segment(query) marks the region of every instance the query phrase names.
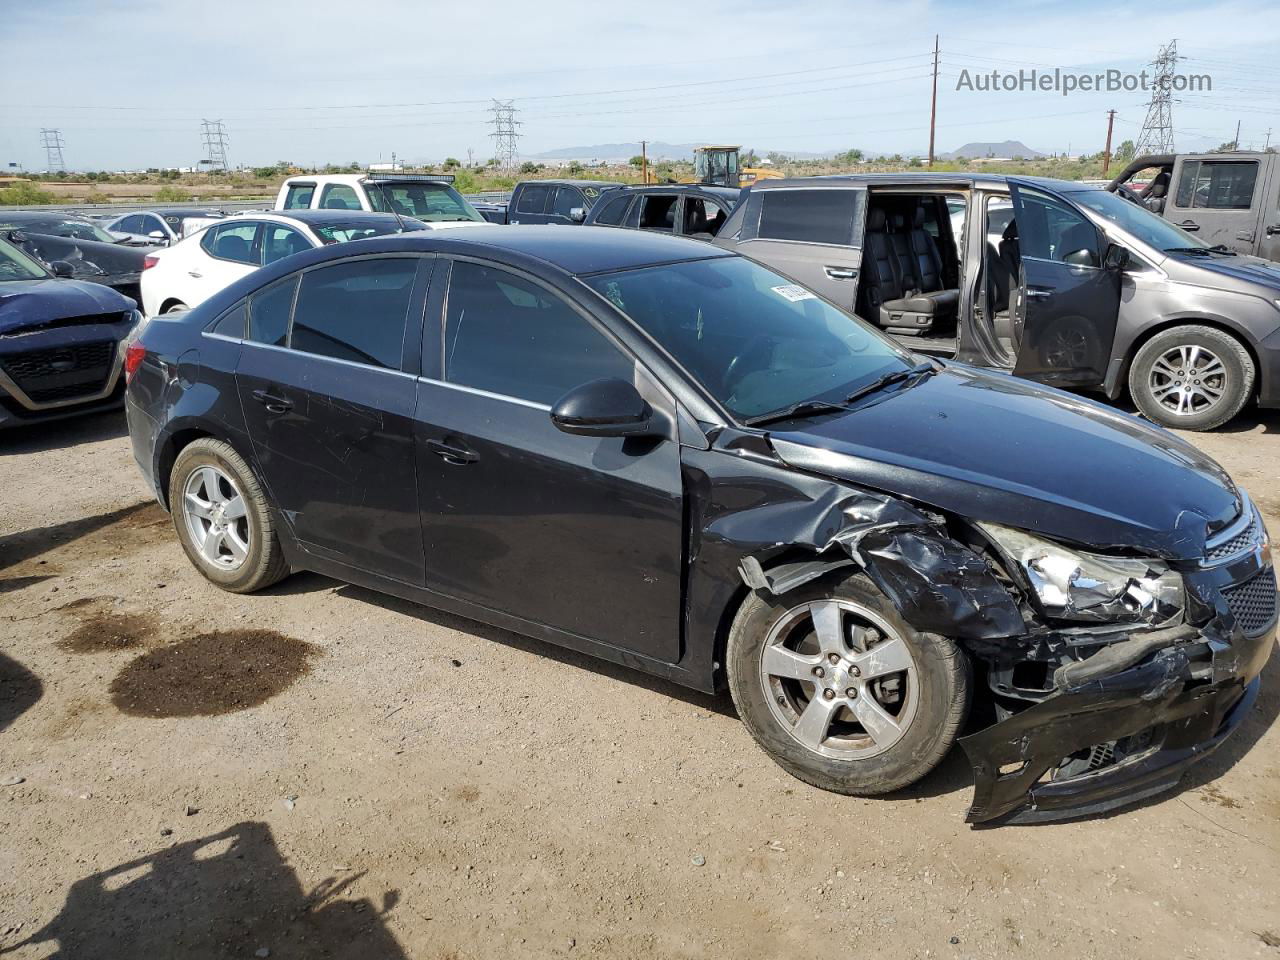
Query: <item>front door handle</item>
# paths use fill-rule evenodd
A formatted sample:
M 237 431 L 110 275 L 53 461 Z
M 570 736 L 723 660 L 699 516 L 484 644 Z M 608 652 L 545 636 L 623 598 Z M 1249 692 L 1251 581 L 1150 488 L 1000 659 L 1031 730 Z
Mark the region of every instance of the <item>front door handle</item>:
M 275 396 L 264 390 L 255 390 L 252 395 L 254 399 L 265 407 L 268 412 L 275 414 L 283 414 L 292 409 L 292 402 L 285 398 Z
M 1280 223 L 1267 226 L 1265 230 L 1267 236 L 1273 236 L 1280 233 Z
M 1197 232 L 1200 228 L 1199 224 L 1190 220 L 1185 220 L 1177 226 L 1188 232 Z
M 855 279 L 857 275 L 857 270 L 853 268 L 842 267 L 826 266 L 825 271 L 826 275 L 831 279 L 838 280 L 848 280 Z
M 201 272 L 192 270 L 194 271 L 188 271 L 188 274 L 190 277 L 199 279 L 203 276 Z
M 478 455 L 464 447 L 452 445 L 439 440 L 431 440 L 426 443 L 429 449 L 447 463 L 453 465 L 467 465 L 478 461 Z
M 1050 298 L 1053 294 L 1053 290 L 1049 288 L 1035 287 L 1028 287 L 1026 291 L 1026 298 L 1033 300 L 1045 300 Z

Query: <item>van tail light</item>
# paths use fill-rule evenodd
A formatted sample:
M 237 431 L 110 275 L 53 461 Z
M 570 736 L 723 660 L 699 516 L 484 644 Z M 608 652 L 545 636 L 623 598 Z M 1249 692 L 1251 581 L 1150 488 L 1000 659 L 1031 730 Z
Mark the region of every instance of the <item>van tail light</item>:
M 154 255 L 145 255 L 142 266 L 142 270 L 144 271 L 153 267 L 159 263 L 159 257 Z
M 140 342 L 134 341 L 127 345 L 124 355 L 123 367 L 126 385 L 140 366 L 146 354 L 146 349 Z

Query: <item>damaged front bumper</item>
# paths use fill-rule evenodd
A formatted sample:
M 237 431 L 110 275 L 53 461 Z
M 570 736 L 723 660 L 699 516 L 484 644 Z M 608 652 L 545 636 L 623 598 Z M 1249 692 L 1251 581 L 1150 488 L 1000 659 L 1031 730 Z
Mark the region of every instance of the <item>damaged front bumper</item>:
M 959 740 L 975 770 L 975 793 L 966 820 L 972 823 L 1024 823 L 1066 819 L 1096 814 L 1139 801 L 1175 786 L 1189 766 L 1215 750 L 1241 723 L 1257 697 L 1260 673 L 1274 645 L 1276 630 L 1275 574 L 1265 553 L 1261 552 L 1236 567 L 1237 581 L 1222 588 L 1223 573 L 1201 575 L 1203 596 L 1217 598 L 1215 617 L 1203 627 L 1183 626 L 1134 634 L 1131 638 L 1102 648 L 1090 658 L 1066 663 L 1055 670 L 1053 694 L 982 731 Z M 1247 589 L 1252 605 L 1242 613 L 1239 604 L 1220 598 Z

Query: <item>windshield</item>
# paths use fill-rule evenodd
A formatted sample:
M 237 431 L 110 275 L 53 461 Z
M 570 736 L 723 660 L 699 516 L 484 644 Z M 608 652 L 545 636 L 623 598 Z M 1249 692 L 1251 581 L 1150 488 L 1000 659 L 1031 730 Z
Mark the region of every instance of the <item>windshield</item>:
M 1159 251 L 1164 252 L 1189 248 L 1209 248 L 1207 244 L 1140 205 L 1104 190 L 1099 189 L 1070 192 L 1069 197 L 1078 204 L 1101 215 L 1124 231 Z
M 366 188 L 372 210 L 383 212 L 394 212 L 429 222 L 456 221 L 483 221 L 483 217 L 450 185 L 438 182 L 427 182 L 398 183 L 372 180 L 366 183 Z
M 117 240 L 99 227 L 89 222 L 73 219 L 50 218 L 24 220 L 23 222 L 2 224 L 8 228 L 34 234 L 52 235 L 62 237 L 115 244 Z
M 742 257 L 722 257 L 587 277 L 584 282 L 611 302 L 669 352 L 718 401 L 739 420 L 776 412 L 809 400 L 842 403 L 853 392 L 886 373 L 908 369 L 909 356 L 859 320 L 832 307 L 802 287 Z
M 6 241 L 0 239 L 0 282 L 43 279 L 51 275 L 41 266 L 18 249 Z
M 332 223 L 325 225 L 312 225 L 312 229 L 326 245 L 402 232 L 399 224 L 393 220 L 385 223 L 371 224 L 367 222 L 355 223 Z M 429 229 L 426 224 L 409 217 L 402 218 L 404 232 Z

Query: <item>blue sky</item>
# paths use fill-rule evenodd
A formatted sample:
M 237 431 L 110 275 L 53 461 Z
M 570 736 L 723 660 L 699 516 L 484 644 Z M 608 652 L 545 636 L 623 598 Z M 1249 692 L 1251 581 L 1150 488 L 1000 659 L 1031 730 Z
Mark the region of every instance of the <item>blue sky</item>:
M 397 155 L 412 160 L 491 155 L 486 107 L 490 98 L 515 99 L 522 125 L 521 152 L 619 141 L 736 142 L 762 150 L 920 152 L 926 149 L 933 34 L 941 34 L 938 150 L 952 149 L 967 141 L 1018 139 L 1041 152 L 1093 152 L 1102 149 L 1106 109 L 1117 109 L 1116 140 L 1135 137 L 1145 114 L 1145 94 L 957 91 L 960 74 L 1056 67 L 1071 71 L 1140 70 L 1162 41 L 1177 38 L 1184 72 L 1211 75 L 1212 92 L 1181 95 L 1173 110 L 1179 149 L 1202 149 L 1232 138 L 1239 120 L 1245 147 L 1280 142 L 1280 6 L 1255 0 L 1168 0 L 1159 4 L 1024 2 L 1018 4 L 906 1 L 887 5 L 837 0 L 712 0 L 611 5 L 574 0 L 533 4 L 501 0 L 447 5 L 429 0 L 382 0 L 370 5 L 264 0 L 0 0 L 0 54 L 7 83 L 0 111 L 0 161 L 41 170 L 40 128 L 61 128 L 69 167 L 87 169 L 191 164 L 201 156 L 200 119 L 224 119 L 232 164 L 371 162 Z

